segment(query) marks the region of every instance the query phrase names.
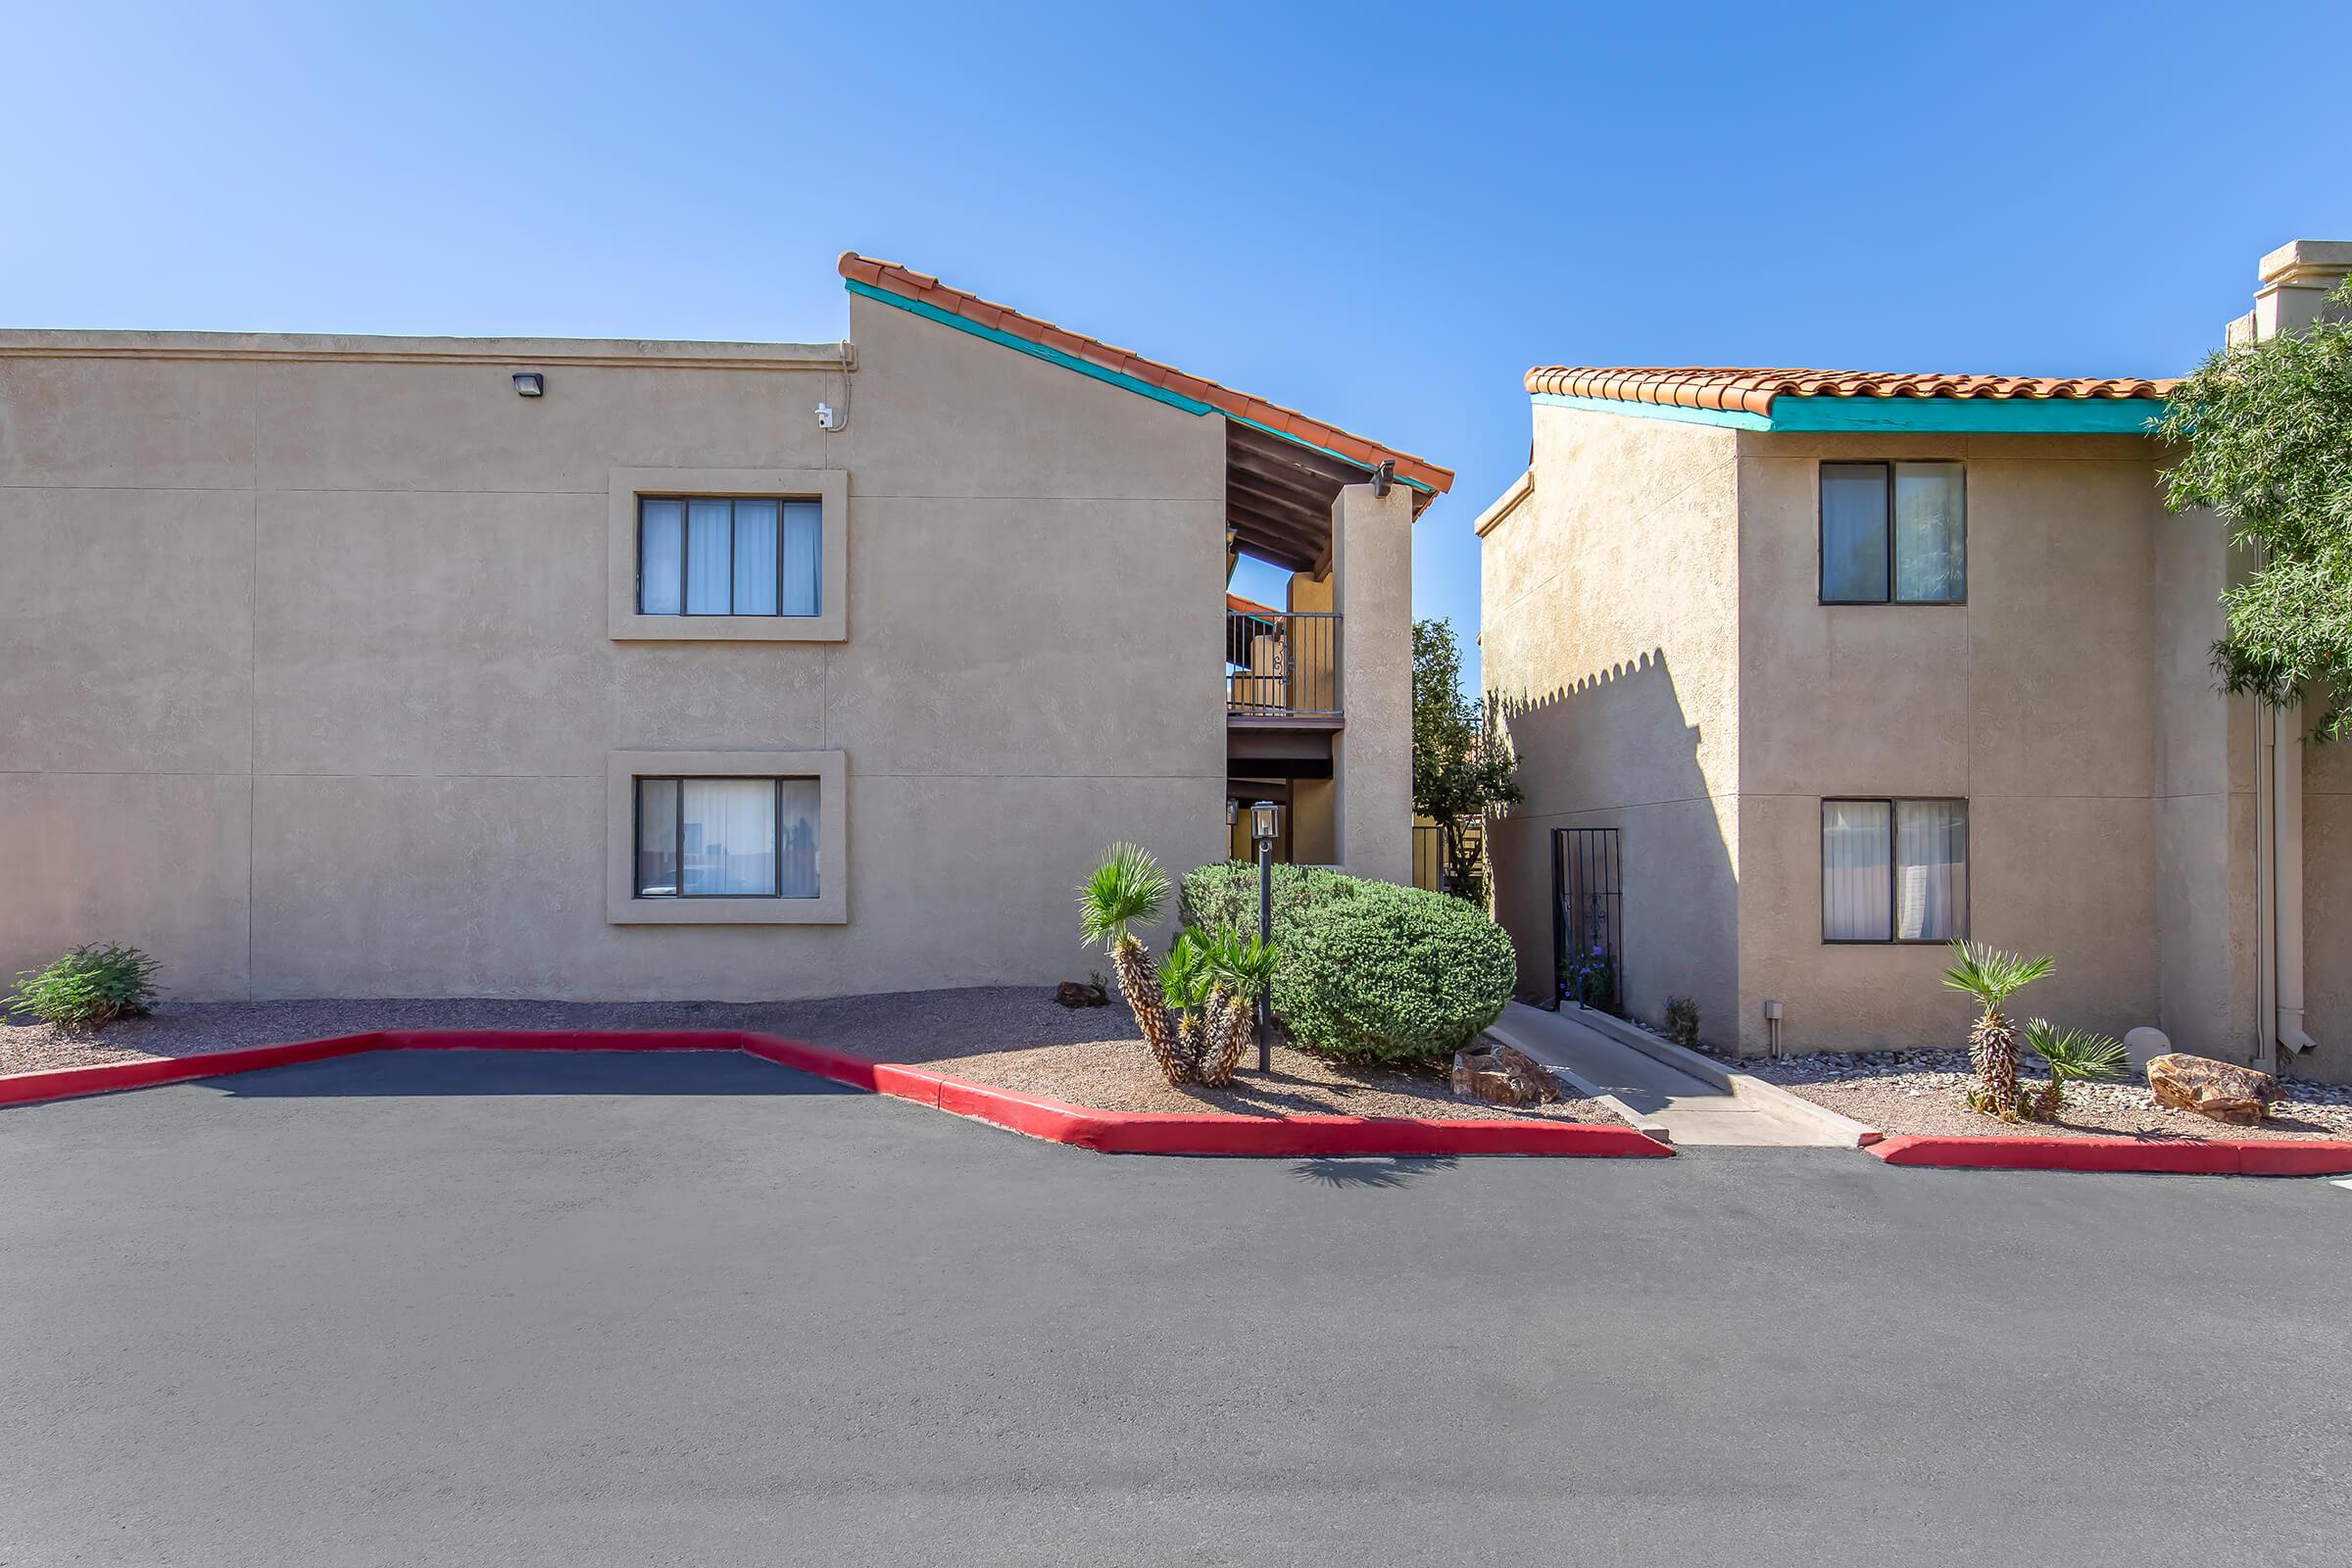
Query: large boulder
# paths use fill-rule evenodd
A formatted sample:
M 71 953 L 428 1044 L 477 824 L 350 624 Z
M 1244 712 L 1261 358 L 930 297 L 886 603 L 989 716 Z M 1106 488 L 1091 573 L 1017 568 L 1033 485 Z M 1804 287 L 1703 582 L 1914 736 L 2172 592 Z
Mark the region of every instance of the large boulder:
M 1455 1054 L 1450 1078 L 1453 1090 L 1460 1097 L 1512 1105 L 1556 1102 L 1563 1098 L 1550 1071 L 1511 1046 L 1484 1040 Z
M 2176 1052 L 2151 1058 L 2146 1065 L 2146 1080 L 2160 1104 L 2191 1111 L 2233 1125 L 2256 1125 L 2263 1119 L 2269 1103 L 2280 1093 L 2275 1076 L 2249 1067 Z

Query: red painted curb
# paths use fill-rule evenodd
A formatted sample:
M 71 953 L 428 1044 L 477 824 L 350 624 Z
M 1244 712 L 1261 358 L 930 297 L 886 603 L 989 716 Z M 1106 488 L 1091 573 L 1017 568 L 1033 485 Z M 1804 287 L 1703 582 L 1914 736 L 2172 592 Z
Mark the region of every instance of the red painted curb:
M 340 1037 L 237 1049 L 172 1058 L 154 1058 L 29 1071 L 0 1076 L 0 1105 L 34 1103 L 223 1075 L 358 1054 L 381 1048 L 382 1037 L 372 1032 Z
M 1331 1115 L 1253 1117 L 1209 1113 L 1113 1112 L 1083 1107 L 770 1035 L 730 1030 L 599 1031 L 437 1029 L 385 1031 L 183 1056 L 0 1075 L 0 1105 L 30 1103 L 239 1073 L 376 1050 L 738 1051 L 778 1065 L 1039 1138 L 1108 1152 L 1274 1157 L 1508 1155 L 1670 1158 L 1674 1152 L 1632 1129 L 1593 1124 L 1499 1119 L 1371 1118 Z
M 2189 1141 L 1988 1135 L 1892 1135 L 1866 1151 L 1888 1164 L 1930 1167 L 2030 1169 L 2106 1172 L 2302 1176 L 2352 1173 L 2352 1142 L 2224 1139 Z

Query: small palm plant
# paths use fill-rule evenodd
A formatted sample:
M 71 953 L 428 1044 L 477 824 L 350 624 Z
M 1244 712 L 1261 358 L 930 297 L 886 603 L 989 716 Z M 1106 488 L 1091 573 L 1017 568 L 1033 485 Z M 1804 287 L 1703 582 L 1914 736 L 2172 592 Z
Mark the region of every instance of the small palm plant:
M 2030 1020 L 2026 1033 L 2028 1045 L 2049 1069 L 2050 1081 L 2037 1098 L 2034 1113 L 2042 1119 L 2053 1119 L 2064 1106 L 2066 1085 L 2076 1081 L 2089 1082 L 2112 1081 L 2123 1076 L 2126 1060 L 2125 1047 L 2117 1040 L 2080 1029 L 2057 1029 L 2043 1018 Z
M 1207 939 L 1205 952 L 1214 979 L 1208 1032 L 1199 1069 L 1202 1081 L 1216 1087 L 1230 1083 L 1238 1066 L 1255 1002 L 1271 983 L 1278 956 L 1273 944 L 1229 926 Z
M 1178 931 L 1157 974 L 1175 1033 L 1175 1054 L 1180 1070 L 1168 1074 L 1170 1083 L 1180 1083 L 1200 1073 L 1207 1046 L 1207 1037 L 1223 1002 L 1206 941 L 1196 929 L 1188 928 Z
M 1190 1072 L 1178 1049 L 1150 952 L 1132 928 L 1158 920 L 1170 890 L 1169 878 L 1152 854 L 1133 844 L 1112 845 L 1103 861 L 1077 890 L 1082 940 L 1087 944 L 1103 943 L 1110 958 L 1114 978 L 1164 1075 L 1171 1083 L 1182 1082 Z
M 2018 1119 L 2019 1106 L 2017 1027 L 2000 1009 L 2009 997 L 2025 985 L 2054 971 L 2054 960 L 2048 957 L 2028 958 L 1974 942 L 1954 941 L 1954 961 L 1944 974 L 1942 983 L 1975 999 L 1983 1012 L 1970 1035 L 1971 1059 L 1979 1080 L 1969 1097 L 1973 1107 L 2011 1121 Z

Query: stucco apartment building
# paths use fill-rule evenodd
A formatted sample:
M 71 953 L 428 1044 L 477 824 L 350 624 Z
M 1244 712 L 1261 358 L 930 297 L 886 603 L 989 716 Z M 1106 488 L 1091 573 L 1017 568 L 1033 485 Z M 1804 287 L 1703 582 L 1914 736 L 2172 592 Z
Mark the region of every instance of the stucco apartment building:
M 2056 957 L 2057 971 L 2024 998 L 2028 1011 L 2113 1033 L 2156 1024 L 2182 1050 L 2352 1078 L 2352 749 L 2303 745 L 2299 715 L 2216 694 L 2209 662 L 2225 588 L 2243 567 L 2213 516 L 2167 513 L 2156 473 L 2168 458 L 2143 432 L 2166 387 L 2142 380 L 1557 367 L 1529 371 L 1534 440 L 1530 470 L 1481 516 L 1485 681 L 1503 696 L 1526 802 L 1491 827 L 1498 915 L 1515 935 L 1525 987 L 1549 997 L 1563 957 L 1600 948 L 1630 1012 L 1656 1021 L 1673 994 L 1695 1000 L 1705 1040 L 1745 1052 L 1843 1050 L 1956 1044 L 1967 1004 L 1937 983 L 1954 935 Z M 2263 259 L 2256 307 L 2231 335 L 2267 334 L 2308 322 L 2352 262 L 2352 245 L 2298 241 Z
M 1227 854 L 1229 798 L 1292 805 L 1291 853 L 1393 880 L 1409 876 L 1409 530 L 1446 469 L 876 260 L 845 254 L 850 338 L 808 345 L 32 331 L 0 334 L 0 974 L 99 938 L 147 947 L 176 997 L 438 996 L 764 999 L 1055 979 L 1083 973 L 1070 892 L 1105 844 L 1136 839 L 1181 869 Z M 1239 616 L 1223 595 L 1238 554 L 1289 569 L 1294 603 Z

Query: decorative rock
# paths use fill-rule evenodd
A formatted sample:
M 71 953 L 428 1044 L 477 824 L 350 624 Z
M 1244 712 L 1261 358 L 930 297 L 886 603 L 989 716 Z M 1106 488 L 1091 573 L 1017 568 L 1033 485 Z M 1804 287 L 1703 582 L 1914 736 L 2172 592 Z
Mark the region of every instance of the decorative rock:
M 1107 1005 L 1108 1000 L 1103 988 L 1096 984 L 1066 981 L 1058 984 L 1054 1000 L 1063 1006 L 1072 1008 Z
M 1460 1097 L 1512 1105 L 1555 1102 L 1563 1098 L 1549 1070 L 1509 1045 L 1487 1042 L 1455 1054 L 1450 1079 L 1454 1093 Z
M 2252 1068 L 2185 1054 L 2170 1054 L 2154 1057 L 2145 1065 L 2146 1079 L 2159 1104 L 2193 1111 L 2232 1125 L 2256 1125 L 2263 1119 L 2269 1102 L 2278 1097 L 2278 1083 L 2273 1075 Z
M 2149 1026 L 2140 1026 L 2128 1031 L 2122 1039 L 2130 1068 L 2133 1073 L 2144 1075 L 2148 1064 L 2153 1058 L 2172 1053 L 2172 1046 L 2168 1036 L 2162 1030 Z

